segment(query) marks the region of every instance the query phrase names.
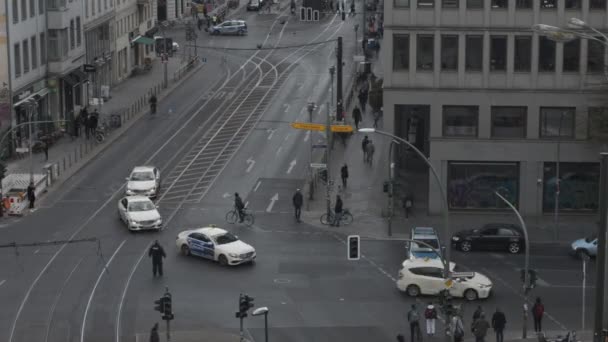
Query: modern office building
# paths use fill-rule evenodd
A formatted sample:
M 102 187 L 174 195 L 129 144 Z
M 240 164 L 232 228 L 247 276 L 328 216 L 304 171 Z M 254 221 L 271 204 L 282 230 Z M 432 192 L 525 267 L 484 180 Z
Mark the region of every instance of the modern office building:
M 603 45 L 596 41 L 578 38 L 567 42 L 555 42 L 532 31 L 531 26 L 538 23 L 564 27 L 570 18 L 575 17 L 602 31 L 608 30 L 607 0 L 394 0 L 385 2 L 384 18 L 385 28 L 383 48 L 385 129 L 413 142 L 429 157 L 447 191 L 450 210 L 467 211 L 505 210 L 505 206 L 493 193 L 498 190 L 513 202 L 525 216 L 553 212 L 556 186 L 556 160 L 559 164 L 561 182 L 559 203 L 561 212 L 595 212 L 598 205 L 599 157 L 602 124 L 598 118 L 608 104 L 602 101 L 606 53 Z M 429 176 L 429 213 L 441 212 L 441 197 L 434 179 Z

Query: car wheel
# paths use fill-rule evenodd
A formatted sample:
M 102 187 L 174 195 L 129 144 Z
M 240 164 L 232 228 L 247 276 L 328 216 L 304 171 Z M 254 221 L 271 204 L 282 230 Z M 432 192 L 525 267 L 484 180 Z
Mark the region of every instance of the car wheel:
M 461 251 L 466 252 L 470 252 L 472 248 L 472 245 L 470 241 L 463 241 L 462 243 L 461 241 L 460 247 Z
M 218 261 L 221 266 L 227 266 L 228 264 L 228 260 L 226 256 L 225 255 L 221 255 L 218 257 Z
M 589 255 L 587 250 L 583 249 L 577 249 L 576 251 L 576 255 L 579 259 L 583 260 L 581 259 L 589 258 Z
M 244 31 L 243 30 L 239 30 L 238 33 L 239 37 L 240 36 L 244 35 Z
M 509 253 L 514 254 L 515 254 L 519 253 L 521 248 L 519 243 L 515 242 L 509 244 L 508 249 Z
M 406 292 L 409 296 L 414 297 L 416 297 L 420 295 L 420 288 L 416 285 L 409 285 L 406 290 Z
M 192 255 L 191 254 L 191 252 L 189 248 L 185 243 L 184 245 L 182 245 L 180 249 L 182 254 L 186 256 Z
M 478 299 L 478 295 L 476 291 L 472 289 L 467 289 L 464 293 L 464 298 L 469 301 L 473 301 Z
M 217 30 L 215 30 L 211 32 L 213 33 L 211 34 L 215 35 L 219 35 L 219 31 Z

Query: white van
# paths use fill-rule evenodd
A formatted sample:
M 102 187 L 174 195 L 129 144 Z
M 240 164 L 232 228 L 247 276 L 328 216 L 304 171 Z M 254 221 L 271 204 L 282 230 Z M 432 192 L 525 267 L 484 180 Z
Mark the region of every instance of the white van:
M 247 10 L 250 11 L 256 11 L 260 9 L 261 5 L 261 1 L 259 0 L 249 0 L 248 4 L 247 5 Z

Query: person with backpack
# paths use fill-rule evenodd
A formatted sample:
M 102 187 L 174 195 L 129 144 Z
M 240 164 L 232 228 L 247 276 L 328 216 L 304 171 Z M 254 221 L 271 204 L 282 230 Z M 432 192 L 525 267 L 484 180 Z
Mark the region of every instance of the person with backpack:
M 473 323 L 473 334 L 475 335 L 476 341 L 477 342 L 485 342 L 485 337 L 490 326 L 489 322 L 485 319 L 485 315 L 482 311 L 479 318 Z
M 427 335 L 431 337 L 435 335 L 435 327 L 437 316 L 437 311 L 432 303 L 429 303 L 424 313 L 426 321 L 426 331 Z
M 417 310 L 416 304 L 412 304 L 411 308 L 412 309 L 408 312 L 407 317 L 410 327 L 410 332 L 411 342 L 419 341 L 423 340 L 420 332 L 420 327 L 419 323 L 420 319 L 419 314 Z M 417 337 L 417 340 L 414 338 Z
M 535 303 L 532 308 L 533 319 L 534 321 L 534 329 L 537 333 L 542 331 L 542 318 L 544 314 L 544 306 L 541 301 L 541 297 L 537 297 Z
M 464 339 L 464 325 L 460 316 L 458 313 L 453 316 L 452 315 L 452 320 L 450 326 L 450 332 L 453 337 L 453 341 L 456 342 L 462 342 Z

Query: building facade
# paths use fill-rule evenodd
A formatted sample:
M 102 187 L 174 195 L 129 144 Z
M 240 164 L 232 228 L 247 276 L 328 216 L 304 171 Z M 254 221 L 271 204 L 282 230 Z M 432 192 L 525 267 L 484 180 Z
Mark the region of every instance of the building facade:
M 116 34 L 114 31 L 114 22 L 117 3 L 127 1 L 125 0 L 107 0 L 83 0 L 84 10 L 84 26 L 85 38 L 86 64 L 95 66 L 95 72 L 89 73 L 90 81 L 87 91 L 88 103 L 95 105 L 100 104 L 99 99 L 106 99 L 110 97 L 110 89 L 114 81 L 113 74 L 113 70 L 116 47 Z
M 0 135 L 5 134 L 10 127 L 11 121 L 11 101 L 10 82 L 11 84 L 9 69 L 9 56 L 8 33 L 8 18 L 6 10 L 7 0 L 0 0 Z
M 385 66 L 384 89 L 384 107 L 385 127 L 421 148 L 435 167 L 447 192 L 450 210 L 466 211 L 505 210 L 505 206 L 493 193 L 498 190 L 517 206 L 524 215 L 537 215 L 553 212 L 556 198 L 556 165 L 559 160 L 560 178 L 559 211 L 593 213 L 598 207 L 599 160 L 600 143 L 592 138 L 600 137 L 598 116 L 606 112 L 599 85 L 604 82 L 605 50 L 601 43 L 585 39 L 575 39 L 568 42 L 554 42 L 532 31 L 531 26 L 538 23 L 564 27 L 569 18 L 575 17 L 602 31 L 608 29 L 608 14 L 605 0 L 395 0 L 385 3 L 385 26 L 383 62 Z M 441 197 L 435 181 L 431 176 L 428 188 L 430 213 L 441 212 Z

